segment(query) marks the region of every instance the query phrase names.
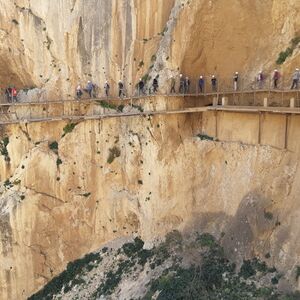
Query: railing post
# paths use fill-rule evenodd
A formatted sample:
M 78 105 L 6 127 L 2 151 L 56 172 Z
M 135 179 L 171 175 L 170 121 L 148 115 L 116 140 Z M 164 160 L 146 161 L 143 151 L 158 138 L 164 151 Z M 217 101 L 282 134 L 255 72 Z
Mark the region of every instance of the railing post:
M 30 121 L 32 117 L 31 106 L 31 102 L 29 102 L 29 117 Z
M 217 106 L 218 104 L 218 98 L 217 97 L 213 97 L 213 106 Z
M 295 108 L 295 98 L 294 97 L 290 99 L 290 108 Z
M 222 97 L 222 106 L 228 106 L 228 97 Z
M 268 98 L 264 98 L 264 107 L 268 107 Z

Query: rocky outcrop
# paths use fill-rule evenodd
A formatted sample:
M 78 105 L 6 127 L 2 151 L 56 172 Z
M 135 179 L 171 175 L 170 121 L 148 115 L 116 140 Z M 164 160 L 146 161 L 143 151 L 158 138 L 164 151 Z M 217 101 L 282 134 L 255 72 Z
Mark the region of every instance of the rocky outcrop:
M 2 0 L 0 4 L 0 81 L 1 87 L 11 84 L 29 88 L 39 87 L 39 93 L 35 92 L 38 98 L 73 97 L 75 85 L 79 82 L 85 84 L 90 78 L 103 90 L 104 80 L 109 79 L 113 89 L 120 78 L 124 79 L 128 93 L 131 93 L 139 77 L 150 78 L 160 74 L 160 83 L 164 90 L 171 74 L 176 75 L 181 71 L 195 79 L 201 74 L 215 74 L 227 79 L 224 85 L 231 84 L 232 73 L 239 70 L 246 79 L 247 84 L 253 80 L 256 73 L 262 68 L 267 73 L 273 68 L 280 52 L 286 50 L 291 40 L 299 35 L 300 24 L 297 15 L 300 10 L 300 4 L 294 0 L 277 1 L 273 0 L 263 1 L 251 0 L 241 3 L 235 0 L 229 6 L 227 0 L 209 1 L 184 0 L 150 1 L 116 0 L 106 1 L 74 0 L 53 2 L 48 0 L 42 2 L 27 0 L 6 1 Z M 281 71 L 290 79 L 290 72 L 299 62 L 298 48 L 296 47 L 293 56 L 288 58 Z

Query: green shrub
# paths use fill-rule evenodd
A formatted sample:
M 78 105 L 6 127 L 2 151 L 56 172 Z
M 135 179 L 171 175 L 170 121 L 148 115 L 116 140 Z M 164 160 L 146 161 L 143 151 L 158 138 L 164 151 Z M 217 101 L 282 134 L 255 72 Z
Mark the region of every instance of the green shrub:
M 49 144 L 49 149 L 55 152 L 57 152 L 58 148 L 58 143 L 55 141 Z
M 101 107 L 114 110 L 117 110 L 117 106 L 108 102 L 104 100 L 97 100 L 96 103 L 98 103 Z
M 133 103 L 132 107 L 139 110 L 141 112 L 145 111 L 144 110 L 140 105 L 134 105 Z
M 215 245 L 216 243 L 215 239 L 212 235 L 208 233 L 203 233 L 205 234 L 202 234 L 197 237 L 197 242 L 198 240 L 202 248 L 203 247 L 211 247 Z
M 266 263 L 261 261 L 257 258 L 255 258 L 251 260 L 245 260 L 244 259 L 243 264 L 241 267 L 239 275 L 246 279 L 252 277 L 250 276 L 254 276 L 257 272 L 260 272 L 264 274 L 269 273 L 267 272 L 273 273 L 273 267 L 272 269 L 268 269 Z
M 213 141 L 214 139 L 214 138 L 205 134 L 198 134 L 197 136 L 202 140 L 204 140 Z
M 300 266 L 297 266 L 296 269 L 296 280 L 297 282 L 300 277 Z
M 82 196 L 87 198 L 88 197 L 92 194 L 89 192 L 82 194 Z
M 273 214 L 270 212 L 264 211 L 264 215 L 265 219 L 270 220 L 274 219 L 273 218 Z
M 3 157 L 4 155 L 4 157 L 6 161 L 10 161 L 9 153 L 8 152 L 7 147 L 9 143 L 9 137 L 4 137 L 0 142 L 0 152 Z
M 72 132 L 76 126 L 78 124 L 74 123 L 70 123 L 68 124 L 63 128 L 63 132 L 64 132 L 62 136 L 63 137 L 67 134 Z
M 62 160 L 59 158 L 58 157 L 56 163 L 57 167 L 62 164 Z
M 284 63 L 288 57 L 292 56 L 293 53 L 297 46 L 299 45 L 300 41 L 300 37 L 295 37 L 290 41 L 290 45 L 285 51 L 281 51 L 276 61 L 277 64 L 280 65 Z
M 81 275 L 86 272 L 87 268 L 91 269 L 91 263 L 94 268 L 102 261 L 102 259 L 99 253 L 92 253 L 87 255 L 82 258 L 68 264 L 66 270 L 64 271 L 58 276 L 54 278 L 42 289 L 38 292 L 32 296 L 27 299 L 30 300 L 52 300 L 54 295 L 58 294 L 63 288 L 65 293 L 71 290 L 72 287 L 79 282 L 77 276 Z M 79 281 L 82 283 L 82 280 Z
M 174 231 L 170 232 L 166 235 L 166 239 L 165 242 L 167 246 L 172 246 L 170 245 L 177 246 L 181 246 L 183 242 L 183 238 L 181 233 L 177 230 L 172 230 Z
M 116 158 L 120 157 L 121 153 L 120 149 L 118 147 L 114 146 L 113 148 L 109 149 L 109 155 L 107 161 L 107 163 L 111 164 L 114 160 Z
M 8 178 L 6 181 L 5 179 L 4 186 L 4 187 L 9 188 L 13 187 L 13 182 L 12 184 Z
M 133 256 L 136 253 L 142 249 L 143 249 L 144 243 L 140 238 L 136 237 L 133 243 L 125 243 L 122 247 L 123 252 L 129 257 Z

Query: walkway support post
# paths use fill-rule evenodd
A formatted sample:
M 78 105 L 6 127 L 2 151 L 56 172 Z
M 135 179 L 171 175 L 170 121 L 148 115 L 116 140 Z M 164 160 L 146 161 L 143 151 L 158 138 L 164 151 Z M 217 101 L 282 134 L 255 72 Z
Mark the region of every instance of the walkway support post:
M 222 97 L 222 106 L 227 106 L 228 104 L 228 97 Z
M 268 98 L 264 98 L 264 107 L 268 107 Z
M 295 108 L 295 98 L 294 97 L 290 99 L 290 108 Z
M 288 147 L 288 137 L 289 127 L 290 115 L 286 115 L 285 131 L 285 140 L 284 149 L 286 150 Z
M 218 104 L 218 98 L 217 97 L 213 97 L 213 106 L 217 106 Z

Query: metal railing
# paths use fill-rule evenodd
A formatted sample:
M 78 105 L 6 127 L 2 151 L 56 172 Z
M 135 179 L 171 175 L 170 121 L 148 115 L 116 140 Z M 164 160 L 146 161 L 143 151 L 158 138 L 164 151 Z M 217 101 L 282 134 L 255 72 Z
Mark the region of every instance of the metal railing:
M 222 98 L 227 97 L 227 105 L 244 106 L 264 106 L 264 99 L 268 98 L 268 105 L 272 107 L 289 107 L 291 98 L 293 98 L 295 106 L 300 108 L 299 89 L 291 89 L 292 80 L 281 77 L 275 89 L 273 79 L 267 78 L 262 82 L 239 79 L 237 85 L 234 84 L 233 78 L 217 79 L 217 83 L 214 87 L 211 83 L 211 77 L 204 77 L 205 84 L 200 87 L 197 81 L 192 81 L 188 88 L 179 90 L 179 82 L 176 86 L 175 93 L 171 93 L 171 88 L 164 93 L 159 92 L 155 93 L 149 89 L 143 93 L 135 90 L 130 97 L 126 96 L 121 98 L 114 96 L 94 98 L 71 99 L 50 101 L 6 102 L 0 104 L 0 123 L 5 123 L 30 120 L 46 120 L 58 118 L 67 118 L 67 119 L 117 114 L 120 115 L 146 113 L 150 113 L 160 111 L 175 111 L 182 110 L 204 106 L 208 106 L 213 104 L 217 105 L 222 103 Z M 166 101 L 160 101 L 158 96 L 167 97 Z

